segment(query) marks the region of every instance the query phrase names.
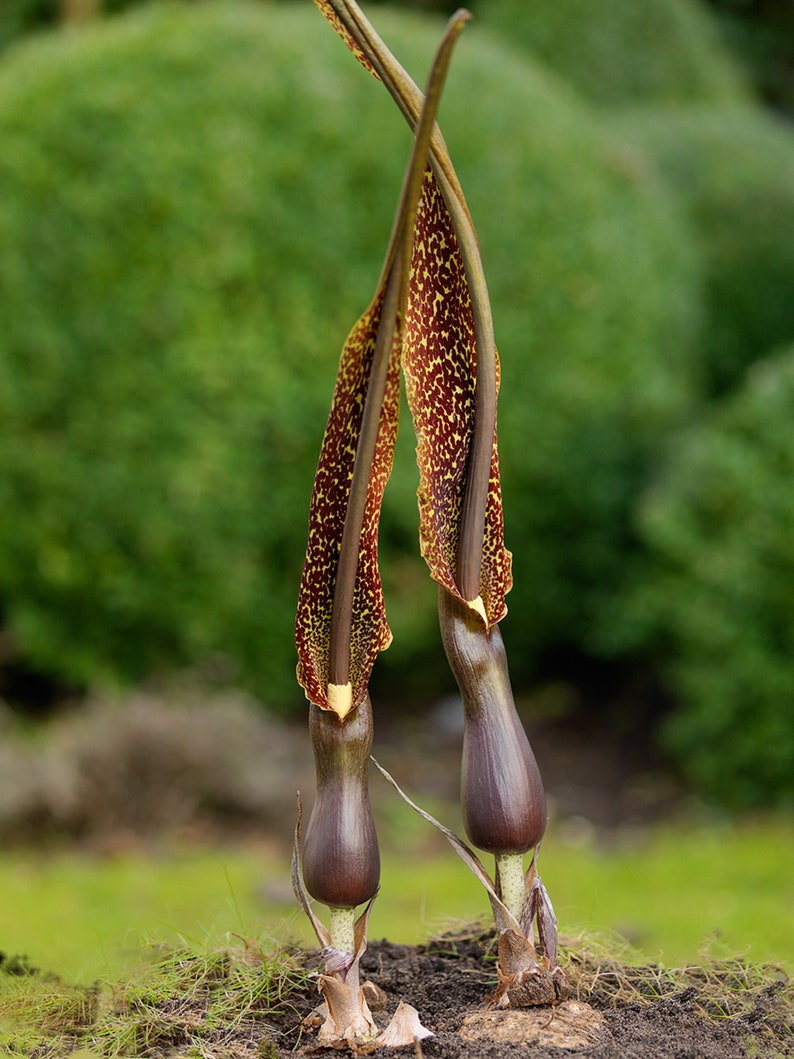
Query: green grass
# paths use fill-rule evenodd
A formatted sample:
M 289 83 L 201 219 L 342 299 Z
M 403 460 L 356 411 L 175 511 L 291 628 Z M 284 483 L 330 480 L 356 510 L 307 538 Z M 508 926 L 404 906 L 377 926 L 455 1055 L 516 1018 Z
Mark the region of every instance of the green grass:
M 307 973 L 299 961 L 283 950 L 269 948 L 269 944 L 246 939 L 230 945 L 150 947 L 146 964 L 104 988 L 71 985 L 43 976 L 5 976 L 0 983 L 0 1054 L 51 1059 L 72 1056 L 112 1059 L 117 1056 L 173 1054 L 231 1059 L 241 1054 L 234 1042 L 240 1037 L 247 1046 L 257 1043 L 256 1054 L 265 1059 L 276 1051 L 270 1043 L 269 1015 L 290 1009 L 294 993 L 306 986 Z
M 31 964 L 71 980 L 87 981 L 109 977 L 142 961 L 148 942 L 176 943 L 183 939 L 200 945 L 229 933 L 272 935 L 275 943 L 300 935 L 302 925 L 290 903 L 260 900 L 258 888 L 282 879 L 288 885 L 288 868 L 281 855 L 276 859 L 271 852 L 244 848 L 186 850 L 153 856 L 135 852 L 103 858 L 64 852 L 33 856 L 17 852 L 5 855 L 0 877 L 0 949 L 9 954 L 26 956 Z
M 286 1017 L 282 1030 L 297 1032 L 302 998 L 311 987 L 311 977 L 297 951 L 292 954 L 252 939 L 228 939 L 225 945 L 153 947 L 147 965 L 101 988 L 70 985 L 40 976 L 2 977 L 0 984 L 0 1051 L 2 1055 L 42 1059 L 115 1059 L 119 1056 L 184 1056 L 226 1059 L 255 1054 L 264 1059 L 280 1054 L 274 1042 L 275 1027 Z M 569 940 L 562 959 L 574 995 L 599 1007 L 643 1006 L 685 991 L 693 1011 L 715 1020 L 748 1016 L 757 1023 L 760 1010 L 764 1016 L 748 1043 L 748 1055 L 783 1055 L 765 1048 L 791 1035 L 791 994 L 777 968 L 750 964 L 738 957 L 667 970 L 654 963 L 641 965 L 624 946 L 588 935 Z M 426 956 L 420 974 L 427 972 L 435 957 Z M 447 944 L 455 949 L 454 935 L 449 935 Z
M 786 869 L 793 837 L 792 820 L 782 816 L 739 823 L 670 825 L 647 831 L 626 832 L 609 842 L 588 831 L 556 833 L 552 826 L 539 861 L 540 871 L 554 903 L 562 935 L 583 930 L 616 933 L 628 939 L 640 957 L 659 960 L 669 967 L 698 961 L 706 955 L 742 954 L 752 961 L 783 963 L 790 969 L 794 966 L 794 921 L 790 915 L 791 871 Z M 487 900 L 454 855 L 419 864 L 415 858 L 404 856 L 384 861 L 383 892 L 371 920 L 374 935 L 383 932 L 396 940 L 417 941 L 449 916 L 463 918 L 487 912 Z
M 61 851 L 38 857 L 20 852 L 5 853 L 0 870 L 0 949 L 71 981 L 87 983 L 133 969 L 144 959 L 147 940 L 204 945 L 229 933 L 271 939 L 274 945 L 294 938 L 309 941 L 311 936 L 290 895 L 287 854 L 249 845 L 245 847 L 173 851 L 156 857 L 136 851 L 99 859 Z M 542 852 L 541 873 L 554 901 L 562 934 L 585 930 L 623 933 L 642 957 L 660 960 L 669 966 L 697 961 L 703 952 L 741 954 L 753 961 L 793 964 L 794 930 L 789 908 L 791 879 L 785 868 L 792 835 L 791 820 L 783 817 L 734 824 L 666 826 L 644 834 L 626 835 L 610 845 L 553 827 Z M 434 844 L 419 846 L 414 823 L 396 812 L 389 826 L 395 831 L 394 853 L 384 852 L 382 891 L 372 912 L 370 935 L 411 943 L 454 921 L 476 918 L 488 911 L 484 896 L 453 852 Z
M 628 938 L 641 952 L 670 966 L 698 960 L 703 954 L 742 953 L 754 961 L 790 961 L 794 950 L 794 924 L 790 915 L 791 873 L 785 869 L 793 835 L 789 821 L 771 823 L 716 827 L 663 828 L 645 839 L 638 837 L 610 851 L 550 847 L 543 870 L 547 886 L 556 897 L 556 910 L 563 927 L 574 921 L 590 928 L 615 930 Z

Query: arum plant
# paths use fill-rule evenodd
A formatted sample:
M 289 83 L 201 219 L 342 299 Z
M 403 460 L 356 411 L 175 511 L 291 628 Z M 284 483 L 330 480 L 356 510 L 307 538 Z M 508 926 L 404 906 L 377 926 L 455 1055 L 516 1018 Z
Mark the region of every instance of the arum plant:
M 416 222 L 439 99 L 454 43 L 470 15 L 462 9 L 450 20 L 431 69 L 426 96 L 418 96 L 414 141 L 386 258 L 373 300 L 345 342 L 315 479 L 309 515 L 309 537 L 295 624 L 299 679 L 310 702 L 310 733 L 315 757 L 317 792 L 301 852 L 299 817 L 293 861 L 293 886 L 324 950 L 325 966 L 319 982 L 325 1000 L 321 1042 L 358 1044 L 376 1038 L 377 1030 L 359 978 L 359 962 L 365 949 L 368 916 L 379 885 L 379 851 L 366 780 L 372 737 L 372 713 L 368 684 L 375 658 L 391 641 L 378 569 L 377 534 L 382 498 L 391 468 L 398 420 L 400 357 L 406 326 L 410 268 Z M 428 1035 L 411 1006 L 401 1004 L 392 1023 L 376 1041 L 384 1045 L 402 1045 Z M 309 895 L 330 909 L 330 928 L 326 928 L 312 910 Z
M 320 1036 L 325 1040 L 361 1040 L 375 1030 L 358 978 L 358 963 L 366 945 L 366 923 L 379 878 L 377 843 L 367 791 L 366 759 L 373 738 L 368 682 L 376 655 L 390 643 L 377 564 L 377 526 L 396 436 L 400 366 L 418 441 L 421 550 L 439 587 L 439 617 L 446 654 L 463 696 L 465 719 L 462 788 L 465 826 L 471 841 L 497 858 L 494 883 L 468 846 L 442 828 L 488 890 L 499 934 L 500 972 L 499 1003 L 545 1002 L 564 994 L 564 983 L 556 962 L 556 925 L 548 897 L 536 870 L 536 853 L 525 871 L 524 856 L 538 847 L 546 825 L 545 797 L 537 766 L 513 702 L 504 647 L 497 626 L 506 613 L 505 596 L 511 585 L 511 554 L 505 549 L 496 429 L 499 370 L 486 284 L 472 220 L 434 116 L 453 43 L 469 16 L 464 10 L 453 16 L 435 59 L 425 97 L 396 61 L 353 0 L 315 0 L 360 62 L 385 85 L 415 132 L 414 145 L 387 254 L 375 297 L 346 342 L 318 466 L 310 512 L 309 540 L 296 621 L 299 678 L 309 698 L 318 787 L 301 860 L 298 834 L 293 869 L 294 888 L 326 952 L 326 970 L 320 980 L 328 1013 Z M 330 931 L 320 924 L 310 907 L 308 894 L 330 907 Z M 532 941 L 536 921 L 540 955 Z

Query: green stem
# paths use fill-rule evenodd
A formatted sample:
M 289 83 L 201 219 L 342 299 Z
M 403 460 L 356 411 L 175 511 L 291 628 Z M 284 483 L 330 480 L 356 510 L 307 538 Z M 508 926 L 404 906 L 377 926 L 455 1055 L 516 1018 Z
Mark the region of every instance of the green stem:
M 520 922 L 525 898 L 524 864 L 523 853 L 512 853 L 496 854 L 496 864 L 497 886 L 501 899 L 516 920 Z
M 355 908 L 343 907 L 330 907 L 330 929 L 331 947 L 341 952 L 355 954 Z

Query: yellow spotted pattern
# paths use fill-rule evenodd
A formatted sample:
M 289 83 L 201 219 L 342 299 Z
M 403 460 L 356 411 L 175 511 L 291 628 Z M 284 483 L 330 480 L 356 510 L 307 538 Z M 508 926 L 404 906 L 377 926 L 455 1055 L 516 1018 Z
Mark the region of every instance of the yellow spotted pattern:
M 314 0 L 316 5 L 361 65 L 367 70 L 380 82 L 381 79 L 368 58 L 340 19 L 328 0 Z
M 321 451 L 310 505 L 308 545 L 299 594 L 296 622 L 296 644 L 299 658 L 298 678 L 310 702 L 330 710 L 328 698 L 331 616 L 338 561 L 364 407 L 383 302 L 382 288 L 345 341 Z M 364 700 L 375 657 L 391 643 L 378 566 L 378 525 L 383 495 L 391 470 L 399 413 L 399 342 L 393 339 L 387 380 L 361 535 L 353 603 L 350 672 L 354 708 Z
M 461 254 L 450 216 L 431 170 L 426 171 L 416 222 L 403 327 L 402 354 L 408 400 L 416 431 L 419 471 L 420 547 L 434 580 L 461 599 L 455 575 L 463 502 L 474 421 L 477 360 L 473 312 Z M 296 617 L 298 678 L 311 703 L 332 710 L 329 702 L 331 617 L 340 548 L 373 356 L 384 300 L 384 283 L 345 342 L 316 474 L 310 509 L 308 542 Z M 361 535 L 353 601 L 350 674 L 354 710 L 364 700 L 375 657 L 391 643 L 378 566 L 377 534 L 382 498 L 391 470 L 399 413 L 400 335 L 393 337 L 386 386 Z M 504 547 L 497 441 L 494 435 L 486 512 L 480 592 L 489 627 L 506 614 L 504 598 L 511 585 L 510 554 Z M 314 1 L 360 63 L 377 78 L 377 72 L 327 1 Z
M 407 397 L 417 437 L 417 457 L 420 473 L 418 496 L 420 516 L 420 547 L 434 580 L 462 600 L 455 577 L 463 502 L 474 423 L 477 355 L 473 311 L 463 263 L 452 221 L 432 172 L 428 169 L 418 210 L 413 247 L 402 355 Z M 496 434 L 493 440 L 489 489 L 486 511 L 480 591 L 489 625 L 499 622 L 506 612 L 505 595 L 511 585 L 511 555 L 505 548 Z

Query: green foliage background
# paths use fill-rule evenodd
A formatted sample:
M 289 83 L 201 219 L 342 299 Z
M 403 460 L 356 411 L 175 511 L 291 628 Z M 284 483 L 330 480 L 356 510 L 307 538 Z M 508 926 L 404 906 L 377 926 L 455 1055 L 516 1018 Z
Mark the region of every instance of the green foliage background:
M 588 0 L 483 0 L 478 9 L 484 21 L 500 29 L 510 41 L 539 57 L 593 103 L 610 106 L 649 101 L 664 104 L 732 102 L 748 97 L 748 79 L 722 42 L 717 25 L 702 5 L 691 0 L 664 0 L 660 3 L 639 3 L 635 0 L 601 0 L 597 7 Z
M 695 232 L 702 261 L 706 323 L 698 355 L 702 357 L 708 391 L 716 395 L 740 384 L 746 370 L 776 345 L 794 338 L 794 300 L 791 296 L 794 258 L 794 138 L 788 125 L 751 107 L 698 106 L 686 108 L 638 107 L 616 119 L 619 131 L 649 156 L 678 194 Z
M 70 41 L 45 40 L 8 58 L 2 87 L 4 232 L 4 419 L 10 430 L 2 478 L 5 506 L 18 514 L 3 525 L 1 573 L 8 624 L 26 657 L 80 681 L 112 672 L 135 680 L 156 666 L 224 650 L 238 662 L 244 679 L 270 702 L 283 702 L 292 693 L 291 617 L 303 550 L 308 493 L 342 339 L 373 289 L 409 141 L 383 92 L 363 77 L 312 9 L 225 5 L 205 8 L 153 7 L 128 20 L 101 25 Z M 517 566 L 515 608 L 550 585 L 543 612 L 571 622 L 591 601 L 560 591 L 559 515 L 577 521 L 583 548 L 610 556 L 623 527 L 626 490 L 651 439 L 680 411 L 688 396 L 685 350 L 692 340 L 691 253 L 660 188 L 624 173 L 620 153 L 542 78 L 484 39 L 461 53 L 453 85 L 477 81 L 477 100 L 447 112 L 445 126 L 482 225 L 507 379 L 503 404 L 505 480 Z M 435 606 L 423 574 L 404 565 L 405 577 L 391 576 L 391 604 L 407 648 L 419 650 Z M 404 458 L 392 484 L 384 526 L 384 559 L 416 552 L 413 460 Z M 434 45 L 435 25 L 384 19 L 394 45 L 415 68 Z M 508 136 L 509 117 L 524 113 L 529 98 L 536 118 Z M 584 554 L 577 564 L 584 594 L 592 589 L 592 562 Z M 557 518 L 551 520 L 539 492 L 559 494 Z M 560 463 L 575 459 L 580 467 L 558 481 Z M 542 553 L 519 546 L 533 534 Z M 532 651 L 539 621 L 522 641 Z
M 342 341 L 373 292 L 411 140 L 385 91 L 365 76 L 310 4 L 236 3 L 154 4 L 72 29 L 37 33 L 8 47 L 0 59 L 0 505 L 0 606 L 6 662 L 81 685 L 135 681 L 182 666 L 202 666 L 251 688 L 274 708 L 298 705 L 291 631 L 313 472 Z M 755 577 L 757 540 L 731 529 L 756 502 L 779 534 L 790 512 L 767 498 L 790 489 L 790 466 L 765 448 L 764 397 L 739 397 L 767 349 L 794 338 L 790 293 L 794 279 L 794 150 L 791 132 L 761 111 L 703 7 L 677 0 L 658 6 L 653 62 L 640 55 L 630 5 L 614 0 L 583 23 L 575 2 L 530 10 L 493 0 L 459 45 L 440 118 L 479 231 L 503 364 L 500 431 L 508 545 L 514 552 L 515 585 L 505 626 L 516 683 L 529 688 L 548 653 L 562 647 L 640 667 L 676 695 L 667 742 L 699 789 L 740 805 L 790 798 L 792 691 L 783 660 L 794 642 L 790 619 L 763 624 L 776 605 L 774 578 L 754 584 L 759 606 L 740 608 L 731 636 L 756 623 L 721 679 L 705 676 L 721 612 L 690 589 L 703 562 L 730 538 L 733 573 Z M 413 443 L 406 418 L 382 524 L 383 569 L 395 643 L 378 664 L 376 680 L 404 700 L 450 687 L 435 628 L 435 593 L 417 557 Z M 759 431 L 739 431 L 752 472 L 736 481 L 737 504 L 703 527 L 697 506 L 706 494 L 680 486 L 692 433 L 722 438 L 742 401 L 753 404 Z M 378 9 L 374 14 L 386 40 L 421 84 L 440 29 L 437 18 Z M 611 83 L 581 84 L 581 46 L 610 59 Z M 766 393 L 781 424 L 794 401 L 784 375 L 769 371 Z M 676 524 L 689 565 L 670 554 L 656 532 L 669 519 Z M 716 458 L 709 480 L 723 480 L 736 468 Z
M 672 682 L 686 706 L 670 719 L 667 743 L 698 787 L 718 792 L 730 806 L 759 805 L 772 796 L 784 800 L 790 791 L 794 759 L 791 736 L 794 677 L 790 650 L 794 632 L 794 434 L 794 349 L 792 345 L 755 364 L 740 387 L 677 439 L 665 471 L 638 509 L 640 532 L 647 546 L 647 567 L 624 611 L 624 635 L 663 642 Z M 620 635 L 618 622 L 611 633 Z

